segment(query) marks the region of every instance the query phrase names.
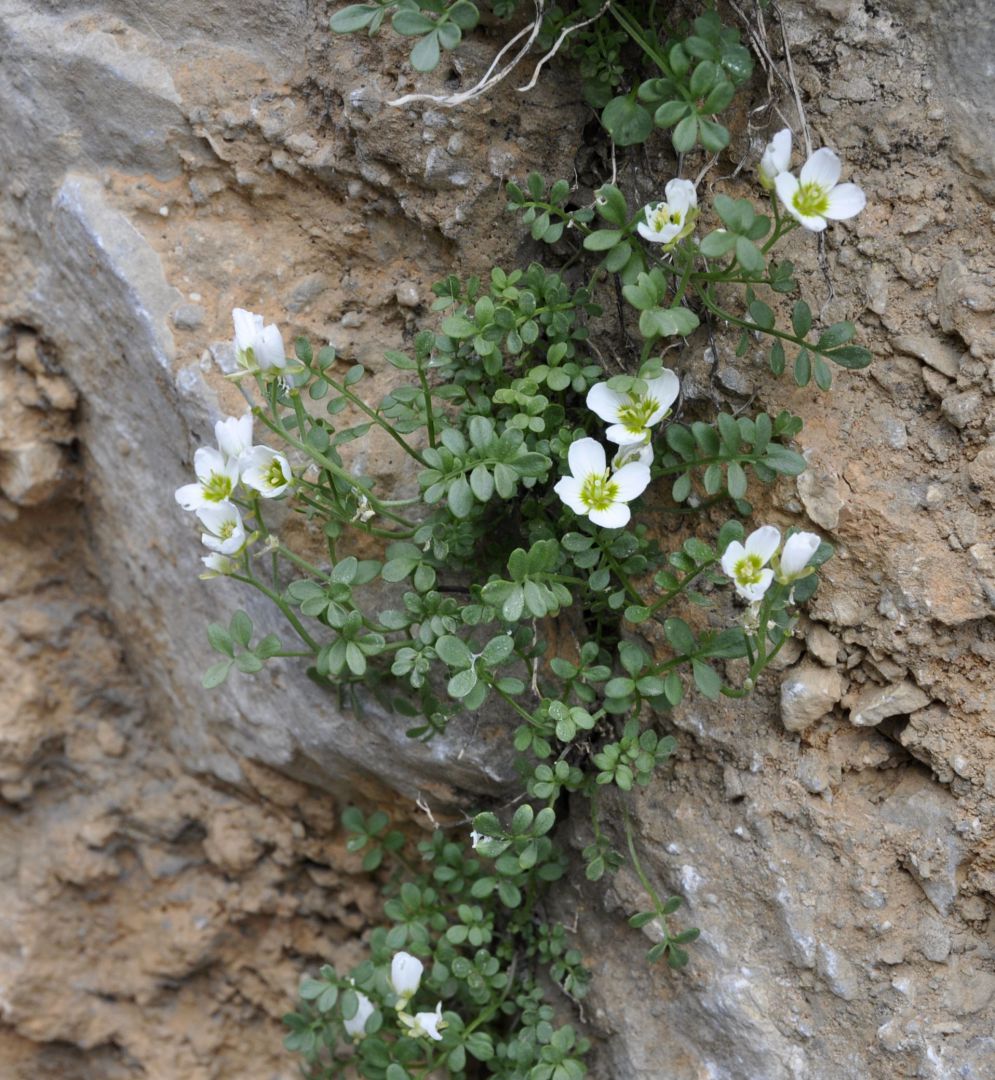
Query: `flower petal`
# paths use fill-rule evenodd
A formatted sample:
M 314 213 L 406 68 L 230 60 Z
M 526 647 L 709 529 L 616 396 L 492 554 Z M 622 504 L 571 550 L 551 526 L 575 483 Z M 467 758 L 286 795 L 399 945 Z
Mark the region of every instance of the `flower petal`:
M 206 504 L 202 492 L 202 486 L 199 482 L 182 486 L 175 491 L 175 498 L 177 502 L 184 510 L 193 511 Z
M 844 220 L 854 217 L 866 207 L 866 195 L 858 185 L 850 183 L 846 183 L 833 188 L 828 197 L 828 208 L 825 212 L 826 217 L 833 220 Z
M 684 179 L 673 179 L 667 183 L 665 188 L 666 204 L 674 211 L 680 212 L 682 218 L 686 215 L 687 209 L 698 206 L 695 186 L 691 181 Z
M 746 553 L 760 557 L 762 565 L 766 563 L 777 550 L 780 544 L 780 532 L 776 527 L 767 525 L 759 528 L 750 534 L 747 538 L 745 546 Z
M 661 242 L 661 237 L 652 227 L 645 222 L 639 222 L 636 227 L 639 235 L 649 242 Z
M 237 308 L 232 311 L 232 316 L 235 329 L 235 341 L 237 349 L 243 350 L 254 346 L 256 338 L 262 331 L 264 321 L 262 316 L 255 314 L 244 309 Z
M 730 577 L 735 577 L 735 565 L 746 555 L 746 550 L 740 542 L 733 540 L 727 547 L 721 559 L 721 564 L 723 572 Z
M 772 161 L 778 173 L 785 171 L 789 168 L 792 148 L 792 133 L 789 127 L 776 132 L 772 138 L 768 147 Z
M 567 476 L 560 479 L 554 486 L 554 490 L 563 502 L 578 515 L 586 516 L 588 509 L 585 503 L 581 500 L 580 496 L 582 481 L 571 476 Z
M 648 426 L 658 423 L 666 414 L 677 397 L 680 391 L 680 382 L 675 372 L 669 369 L 664 369 L 660 376 L 647 380 L 648 391 L 647 396 L 657 401 L 658 405 L 646 422 Z
M 618 501 L 628 502 L 642 494 L 650 482 L 650 471 L 647 465 L 635 461 L 625 465 L 612 475 L 611 480 L 618 488 Z
M 605 450 L 599 442 L 592 438 L 583 438 L 571 444 L 568 453 L 568 459 L 571 472 L 573 476 L 581 481 L 591 473 L 604 474 L 607 468 Z
M 226 459 L 238 459 L 252 447 L 253 416 L 251 412 L 247 412 L 241 417 L 229 417 L 215 423 L 215 433 L 219 448 Z
M 279 329 L 274 324 L 265 327 L 257 338 L 254 347 L 256 360 L 262 370 L 281 369 L 286 365 L 284 346 Z
M 800 180 L 802 184 L 814 183 L 828 191 L 837 184 L 842 170 L 842 164 L 839 158 L 831 149 L 821 148 L 813 153 L 807 160 L 800 173 Z
M 615 503 L 603 510 L 592 510 L 589 515 L 591 522 L 604 528 L 621 528 L 629 522 L 631 515 L 628 505 L 622 503 Z
M 786 171 L 779 174 L 775 177 L 774 183 L 777 194 L 783 205 L 787 208 L 791 208 L 793 198 L 800 186 L 799 180 L 791 173 Z
M 821 543 L 821 538 L 816 534 L 808 532 L 798 532 L 789 537 L 786 541 L 780 559 L 780 576 L 786 580 L 796 577 L 806 568 Z
M 643 428 L 637 431 L 630 428 L 623 424 L 615 424 L 606 429 L 605 436 L 607 440 L 613 443 L 621 445 L 630 444 L 636 441 L 641 441 L 649 437 L 650 433 L 647 428 Z
M 587 408 L 593 412 L 601 419 L 609 423 L 617 423 L 619 419 L 619 407 L 628 402 L 628 397 L 612 389 L 605 383 L 596 383 L 588 392 L 586 399 Z
M 194 453 L 194 469 L 199 480 L 207 482 L 213 474 L 232 473 L 226 466 L 225 458 L 221 451 L 212 447 L 200 447 Z

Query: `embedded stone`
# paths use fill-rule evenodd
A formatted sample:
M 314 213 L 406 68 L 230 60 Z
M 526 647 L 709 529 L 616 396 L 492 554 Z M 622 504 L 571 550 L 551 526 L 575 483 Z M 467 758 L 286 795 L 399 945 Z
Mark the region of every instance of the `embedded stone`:
M 829 713 L 842 697 L 842 679 L 836 670 L 828 670 L 816 664 L 803 661 L 795 668 L 788 672 L 781 684 L 780 701 L 782 723 L 788 731 L 802 731 Z
M 908 715 L 926 706 L 931 700 L 928 695 L 912 682 L 904 679 L 901 683 L 884 686 L 873 686 L 865 688 L 858 696 L 850 712 L 850 722 L 859 727 L 874 727 L 891 716 Z
M 903 335 L 892 341 L 893 349 L 903 354 L 913 356 L 945 376 L 956 379 L 959 371 L 961 355 L 959 351 L 932 337 L 907 335 Z

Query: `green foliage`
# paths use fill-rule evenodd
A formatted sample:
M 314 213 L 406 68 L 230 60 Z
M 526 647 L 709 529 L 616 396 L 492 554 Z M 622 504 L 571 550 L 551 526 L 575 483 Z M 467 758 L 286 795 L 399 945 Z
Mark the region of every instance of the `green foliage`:
M 348 845 L 384 883 L 386 925 L 371 933 L 369 959 L 345 975 L 326 967 L 301 985 L 301 1006 L 287 1018 L 287 1047 L 303 1057 L 310 1076 L 401 1080 L 433 1073 L 526 1080 L 572 1080 L 583 1075 L 587 1045 L 544 999 L 550 981 L 580 999 L 589 978 L 565 931 L 545 918 L 542 893 L 567 870 L 554 828 L 564 806 L 590 805 L 592 826 L 582 852 L 587 880 L 597 883 L 628 859 L 652 903 L 629 921 L 654 939 L 647 956 L 681 969 L 698 930 L 669 926 L 681 899 L 659 897 L 643 870 L 626 808 L 628 795 L 669 768 L 677 747 L 670 716 L 690 695 L 735 698 L 748 694 L 794 631 L 797 605 L 811 598 L 832 548 L 824 543 L 793 581 L 771 560 L 776 577 L 759 600 L 734 609 L 721 556 L 744 539 L 755 490 L 803 472 L 805 460 L 791 445 L 803 423 L 788 411 L 697 412 L 678 399 L 656 412 L 648 397 L 684 338 L 703 348 L 706 328 L 737 327 L 742 365 L 755 340 L 765 340 L 771 372 L 829 390 L 832 366 L 859 370 L 871 361 L 848 321 L 819 328 L 778 245 L 798 225 L 772 201 L 766 214 L 749 199 L 717 194 L 711 207 L 691 208 L 665 244 L 647 239 L 647 206 L 631 205 L 624 170 L 591 193 L 534 172 L 507 184 L 508 207 L 552 262 L 436 282 L 429 317 L 402 350 L 387 351 L 393 389 L 377 404 L 363 366 L 299 339 L 293 369 L 257 373 L 260 424 L 294 454 L 293 507 L 325 549 L 306 558 L 271 534 L 259 497 L 238 500 L 250 538 L 226 571 L 273 602 L 301 647 L 288 651 L 273 634 L 253 644 L 253 625 L 244 611 L 207 631 L 219 659 L 204 675 L 205 687 L 218 687 L 234 669 L 251 676 L 274 657 L 304 657 L 311 677 L 360 714 L 367 695 L 405 721 L 409 737 L 429 741 L 444 734 L 452 716 L 490 706 L 515 719 L 514 746 L 521 756 L 522 793 L 512 813 L 483 812 L 474 818 L 474 848 L 439 831 L 415 851 L 385 815 L 345 811 Z M 560 54 L 575 61 L 606 131 L 622 151 L 665 128 L 679 154 L 721 152 L 730 138 L 720 119 L 753 67 L 738 34 L 709 9 L 690 23 L 671 22 L 668 8 L 575 0 L 547 9 L 539 41 L 548 50 L 570 28 Z M 626 527 L 600 528 L 557 492 L 579 439 L 604 439 L 604 425 L 585 403 L 594 386 L 645 413 L 650 485 Z M 333 31 L 377 33 L 387 18 L 394 33 L 412 40 L 411 66 L 427 72 L 477 24 L 479 8 L 468 0 L 381 0 L 342 8 L 331 17 Z M 344 451 L 373 430 L 411 461 L 418 488 L 405 498 L 385 497 Z M 403 948 L 426 963 L 416 1011 L 441 1003 L 445 1024 L 438 1042 L 412 1029 L 388 978 L 391 957 Z M 625 840 L 601 818 L 604 800 L 622 809 Z M 516 0 L 494 0 L 498 19 L 513 14 Z
M 582 1077 L 588 1044 L 567 1025 L 560 1026 L 546 997 L 557 985 L 575 1001 L 585 995 L 590 977 L 562 925 L 536 918 L 543 891 L 563 874 L 565 862 L 548 837 L 556 817 L 549 807 L 537 812 L 526 802 L 504 823 L 491 813 L 478 815 L 476 850 L 438 831 L 412 849 L 381 811 L 367 817 L 355 807 L 342 813 L 350 851 L 367 850 L 363 867 L 374 870 L 386 854 L 384 886 L 386 924 L 370 934 L 370 957 L 344 974 L 328 966 L 301 982 L 299 1007 L 283 1019 L 289 1031 L 284 1044 L 303 1059 L 306 1075 L 314 1079 L 346 1076 L 346 1067 L 371 1080 L 422 1075 L 444 1066 L 450 1076 L 483 1075 L 505 1078 Z M 424 972 L 410 1002 L 399 1001 L 390 978 L 392 959 L 402 951 L 421 960 Z M 444 1019 L 439 1039 L 414 1035 L 402 1016 L 431 1011 L 439 1001 Z M 368 1016 L 361 1030 L 354 1021 L 362 1007 Z

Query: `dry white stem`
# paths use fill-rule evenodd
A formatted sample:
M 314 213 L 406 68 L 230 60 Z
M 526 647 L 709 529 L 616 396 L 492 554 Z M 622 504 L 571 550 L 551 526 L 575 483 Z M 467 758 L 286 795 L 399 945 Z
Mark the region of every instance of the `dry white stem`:
M 499 52 L 482 78 L 471 89 L 450 95 L 436 95 L 420 93 L 408 94 L 387 103 L 396 107 L 418 101 L 425 101 L 440 106 L 455 107 L 482 95 L 504 80 L 520 63 L 530 50 L 540 32 L 546 0 L 534 0 L 536 12 L 534 21 L 518 32 Z M 507 52 L 511 50 L 523 37 L 527 39 L 516 55 L 495 75 L 495 69 Z
M 605 2 L 595 15 L 581 22 L 573 24 L 563 29 L 550 51 L 539 61 L 534 70 L 531 80 L 525 85 L 518 88 L 518 92 L 525 92 L 534 89 L 542 69 L 557 53 L 565 40 L 573 33 L 594 22 L 604 14 L 612 4 L 613 0 L 605 0 Z
M 810 130 L 805 110 L 802 103 L 800 90 L 796 79 L 782 11 L 775 2 L 771 7 L 777 16 L 781 31 L 786 66 L 788 73 L 788 82 L 793 94 L 806 148 L 806 157 L 812 156 L 812 144 Z
M 416 805 L 427 817 L 434 828 L 439 829 L 441 828 L 426 800 L 423 794 L 420 791 L 416 800 Z

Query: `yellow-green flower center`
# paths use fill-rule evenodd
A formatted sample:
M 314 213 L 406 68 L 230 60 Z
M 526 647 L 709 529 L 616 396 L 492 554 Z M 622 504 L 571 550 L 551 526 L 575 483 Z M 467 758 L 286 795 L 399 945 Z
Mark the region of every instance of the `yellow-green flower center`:
M 653 414 L 659 407 L 659 402 L 651 397 L 637 397 L 630 395 L 630 402 L 619 407 L 618 412 L 619 422 L 629 431 L 635 434 L 641 434 L 649 423 Z
M 237 524 L 234 519 L 228 519 L 222 523 L 218 531 L 218 536 L 224 540 L 230 539 L 236 530 Z
M 213 472 L 208 479 L 202 483 L 202 493 L 205 500 L 213 502 L 223 502 L 229 498 L 233 489 L 232 479 L 227 474 Z
M 272 488 L 281 487 L 287 483 L 287 479 L 284 475 L 280 461 L 275 458 L 270 464 L 264 475 L 264 482 Z
M 741 585 L 751 585 L 760 584 L 762 579 L 763 561 L 757 554 L 746 554 L 734 563 L 734 572 L 735 580 Z
M 682 216 L 680 211 L 672 210 L 665 204 L 657 209 L 653 215 L 653 226 L 654 230 L 659 231 L 667 225 L 680 225 L 682 222 Z
M 580 499 L 589 510 L 602 511 L 608 509 L 617 499 L 619 489 L 618 484 L 609 480 L 607 471 L 601 474 L 591 473 L 585 479 L 580 490 Z
M 812 217 L 825 215 L 829 208 L 829 191 L 820 184 L 813 182 L 801 183 L 792 200 L 793 205 L 800 215 Z

